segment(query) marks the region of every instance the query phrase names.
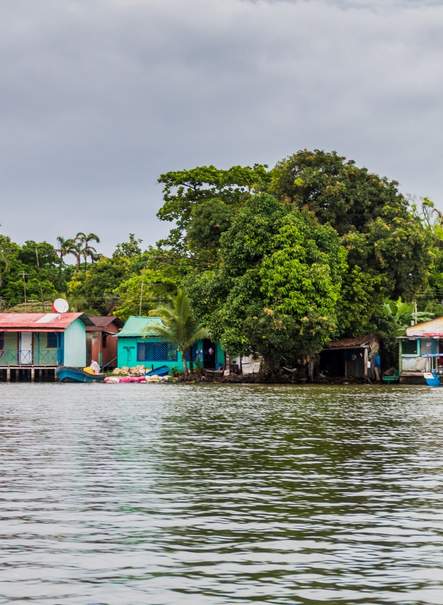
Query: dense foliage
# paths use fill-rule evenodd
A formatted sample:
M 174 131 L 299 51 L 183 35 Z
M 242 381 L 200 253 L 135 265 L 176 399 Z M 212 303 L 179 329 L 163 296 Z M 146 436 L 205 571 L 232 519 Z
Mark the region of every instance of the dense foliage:
M 442 312 L 443 288 L 443 222 L 441 214 L 427 198 L 415 205 L 399 192 L 398 183 L 378 176 L 332 152 L 301 150 L 270 168 L 260 164 L 249 167 L 236 166 L 227 169 L 205 166 L 166 173 L 158 178 L 163 187 L 164 203 L 157 213 L 160 219 L 171 223 L 170 236 L 144 251 L 140 241 L 132 233 L 127 241 L 117 245 L 111 257 L 99 254 L 99 236 L 84 231 L 67 238 L 57 237 L 57 247 L 45 242 L 14 243 L 5 235 L 0 235 L 0 300 L 2 308 L 11 309 L 25 301 L 49 301 L 59 294 L 68 297 L 72 308 L 103 314 L 113 313 L 124 319 L 131 314 L 145 314 L 164 305 L 182 287 L 192 302 L 196 322 L 205 324 L 213 338 L 220 339 L 229 355 L 260 353 L 272 370 L 311 358 L 332 338 L 379 331 L 391 345 L 410 316 L 413 300 L 427 317 Z

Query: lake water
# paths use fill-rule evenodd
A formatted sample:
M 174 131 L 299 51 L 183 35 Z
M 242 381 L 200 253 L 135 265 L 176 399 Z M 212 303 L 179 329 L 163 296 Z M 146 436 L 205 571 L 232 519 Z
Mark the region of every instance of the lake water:
M 309 387 L 210 385 L 102 385 L 0 384 L 0 603 L 84 605 L 212 605 L 242 603 L 303 604 L 443 604 L 443 389 L 430 390 L 420 387 Z

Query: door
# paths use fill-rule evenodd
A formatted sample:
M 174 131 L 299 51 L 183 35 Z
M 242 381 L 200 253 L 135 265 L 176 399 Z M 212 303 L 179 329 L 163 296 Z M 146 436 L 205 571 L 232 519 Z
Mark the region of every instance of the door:
M 19 365 L 32 365 L 33 359 L 33 334 L 29 332 L 21 332 L 20 335 L 19 358 Z
M 216 354 L 215 344 L 208 339 L 203 340 L 203 367 L 206 369 L 216 369 L 216 357 L 215 352 Z

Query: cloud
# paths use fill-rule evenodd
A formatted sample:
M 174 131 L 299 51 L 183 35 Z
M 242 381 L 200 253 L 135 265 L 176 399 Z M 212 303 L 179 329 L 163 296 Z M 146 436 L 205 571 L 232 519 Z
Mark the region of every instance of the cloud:
M 0 132 L 0 224 L 19 241 L 30 237 L 54 240 L 56 236 L 86 229 L 102 233 L 107 249 L 133 231 L 150 243 L 165 232 L 168 227 L 157 222 L 154 215 L 162 200 L 156 180 L 160 172 L 208 163 L 224 166 L 264 161 L 271 164 L 301 147 L 334 149 L 379 173 L 400 181 L 403 191 L 432 197 L 438 202 L 443 201 L 442 151 L 440 132 L 443 121 L 441 72 L 443 8 L 439 2 L 321 0 L 86 0 L 3 0 L 0 9 Z

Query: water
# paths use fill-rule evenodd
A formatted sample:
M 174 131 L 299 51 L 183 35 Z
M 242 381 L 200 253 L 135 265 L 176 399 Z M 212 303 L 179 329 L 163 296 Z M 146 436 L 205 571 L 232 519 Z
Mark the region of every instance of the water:
M 305 604 L 443 604 L 443 390 L 414 387 L 312 387 L 128 385 L 1 385 L 0 393 L 0 603 L 84 605 L 212 605 L 240 603 Z

